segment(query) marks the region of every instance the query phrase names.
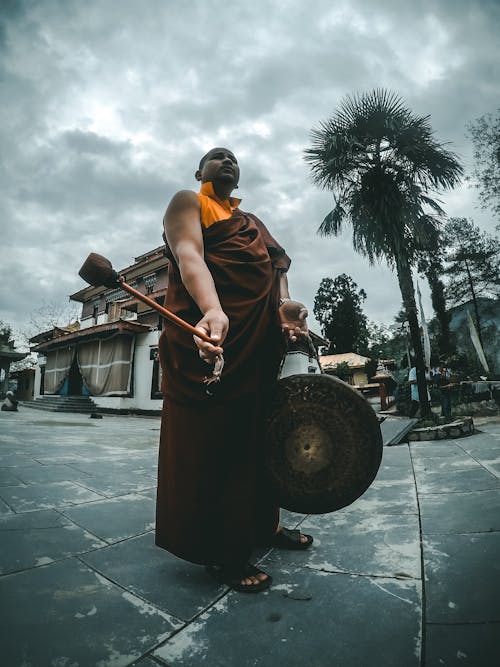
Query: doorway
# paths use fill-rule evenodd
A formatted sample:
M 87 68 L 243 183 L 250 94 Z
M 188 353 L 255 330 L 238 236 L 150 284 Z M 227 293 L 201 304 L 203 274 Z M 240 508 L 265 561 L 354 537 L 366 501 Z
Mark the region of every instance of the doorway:
M 69 372 L 68 379 L 68 396 L 83 396 L 83 380 L 78 366 L 76 354 L 75 355 Z

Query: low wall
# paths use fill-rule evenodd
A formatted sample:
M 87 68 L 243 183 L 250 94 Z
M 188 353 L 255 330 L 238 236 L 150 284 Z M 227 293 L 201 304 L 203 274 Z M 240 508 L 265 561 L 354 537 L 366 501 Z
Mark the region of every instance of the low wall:
M 474 431 L 474 425 L 472 417 L 467 416 L 446 424 L 422 428 L 417 428 L 410 432 L 408 437 L 409 441 L 426 441 L 452 439 L 472 435 Z

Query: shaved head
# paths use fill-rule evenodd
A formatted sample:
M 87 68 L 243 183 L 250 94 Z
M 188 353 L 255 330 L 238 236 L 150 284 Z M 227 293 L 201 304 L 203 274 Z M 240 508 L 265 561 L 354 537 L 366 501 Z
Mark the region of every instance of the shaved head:
M 228 149 L 227 148 L 219 147 L 215 147 L 211 149 L 201 158 L 199 165 L 199 170 L 201 171 L 206 160 L 210 158 L 211 155 L 220 151 L 227 152 L 231 153 L 234 157 L 234 153 Z

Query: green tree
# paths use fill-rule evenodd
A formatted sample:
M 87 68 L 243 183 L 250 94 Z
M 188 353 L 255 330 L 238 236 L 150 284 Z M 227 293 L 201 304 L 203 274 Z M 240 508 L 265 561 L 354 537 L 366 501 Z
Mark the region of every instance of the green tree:
M 491 208 L 499 218 L 500 216 L 500 109 L 494 114 L 486 114 L 467 125 L 467 134 L 472 140 L 473 145 L 474 165 L 473 179 L 479 190 L 480 201 L 483 208 Z
M 342 362 L 337 364 L 333 372 L 333 376 L 334 375 L 348 384 L 351 373 L 350 368 L 348 362 Z
M 428 253 L 421 254 L 418 261 L 418 269 L 420 273 L 424 274 L 428 282 L 431 293 L 431 300 L 436 319 L 437 326 L 437 330 L 435 330 L 437 347 L 439 356 L 448 358 L 456 352 L 456 349 L 450 328 L 451 316 L 446 304 L 446 297 L 445 284 L 442 278 L 445 272 L 443 264 L 443 252 L 437 248 Z
M 408 343 L 407 333 L 404 327 L 399 323 L 395 322 L 390 325 L 379 325 L 372 322 L 369 325 L 369 341 L 368 356 L 380 360 L 393 360 L 400 366 L 405 366 L 407 357 Z
M 312 131 L 312 147 L 306 150 L 305 158 L 311 165 L 314 181 L 320 186 L 333 191 L 335 203 L 318 230 L 321 235 L 337 235 L 346 221 L 352 226 L 354 249 L 367 257 L 371 263 L 384 258 L 396 271 L 405 309 L 408 315 L 411 338 L 416 358 L 417 377 L 422 416 L 431 413 L 427 397 L 422 346 L 419 331 L 412 273 L 417 251 L 433 247 L 437 241 L 439 223 L 444 213 L 434 197 L 437 190 L 450 188 L 459 182 L 463 170 L 455 155 L 435 140 L 428 117 L 415 116 L 406 108 L 399 96 L 384 90 L 375 90 L 368 93 L 344 99 L 335 115 Z
M 472 300 L 479 337 L 483 345 L 482 328 L 477 300 L 479 296 L 498 298 L 500 294 L 500 243 L 499 239 L 479 229 L 471 220 L 464 218 L 451 218 L 445 225 L 443 237 L 446 264 L 445 273 L 450 277 L 446 292 L 447 297 L 453 305 L 459 305 L 468 301 Z
M 362 304 L 366 298 L 366 294 L 363 289 L 358 289 L 358 285 L 346 274 L 341 274 L 334 279 L 328 278 L 323 278 L 315 298 L 313 310 L 316 318 L 320 324 L 323 336 L 330 341 L 327 354 L 335 354 L 349 352 L 366 353 L 368 338 L 367 319 L 362 310 Z
M 0 345 L 8 346 L 11 341 L 12 337 L 12 331 L 11 326 L 7 324 L 0 320 Z

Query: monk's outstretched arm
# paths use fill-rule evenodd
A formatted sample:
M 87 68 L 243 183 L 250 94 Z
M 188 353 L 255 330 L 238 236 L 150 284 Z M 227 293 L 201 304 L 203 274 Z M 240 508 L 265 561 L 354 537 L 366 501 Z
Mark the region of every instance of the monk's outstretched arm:
M 206 343 L 194 337 L 202 358 L 209 362 L 213 362 L 216 356 L 222 354 L 222 344 L 228 332 L 229 321 L 222 309 L 213 278 L 204 259 L 204 249 L 201 225 L 199 199 L 193 191 L 179 191 L 172 199 L 167 209 L 164 220 L 165 237 L 178 266 L 183 284 L 204 315 L 196 326 L 207 333 L 213 340 L 213 344 Z
M 289 292 L 287 275 L 284 271 L 280 276 L 280 303 L 279 312 L 282 330 L 285 333 L 287 333 L 291 341 L 295 342 L 300 335 L 307 334 L 308 330 L 306 319 L 308 314 L 307 308 L 301 303 L 291 299 Z

